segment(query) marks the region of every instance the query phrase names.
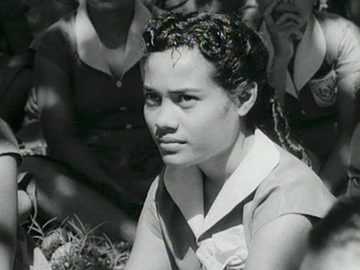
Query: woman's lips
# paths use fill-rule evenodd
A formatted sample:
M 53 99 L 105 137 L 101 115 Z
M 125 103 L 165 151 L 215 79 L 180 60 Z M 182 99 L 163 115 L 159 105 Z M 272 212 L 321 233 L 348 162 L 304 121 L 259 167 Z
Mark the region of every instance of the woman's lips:
M 277 11 L 273 11 L 271 15 L 275 22 L 276 21 L 282 16 L 285 14 L 292 14 L 298 17 L 300 17 L 300 16 L 299 12 L 295 11 L 289 11 L 285 10 L 281 11 L 275 10 Z
M 185 141 L 173 138 L 160 138 L 162 139 L 158 139 L 157 142 L 159 146 L 162 150 L 172 152 L 180 150 L 184 145 L 185 143 Z
M 175 152 L 180 150 L 184 145 L 184 143 L 172 142 L 174 143 L 165 143 L 163 142 L 158 144 L 160 148 L 162 151 L 171 152 Z

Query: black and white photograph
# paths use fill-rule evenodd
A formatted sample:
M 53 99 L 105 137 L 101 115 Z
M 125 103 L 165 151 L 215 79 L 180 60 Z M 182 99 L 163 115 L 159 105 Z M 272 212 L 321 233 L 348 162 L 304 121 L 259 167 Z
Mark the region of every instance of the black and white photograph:
M 360 270 L 360 0 L 0 0 L 0 270 Z

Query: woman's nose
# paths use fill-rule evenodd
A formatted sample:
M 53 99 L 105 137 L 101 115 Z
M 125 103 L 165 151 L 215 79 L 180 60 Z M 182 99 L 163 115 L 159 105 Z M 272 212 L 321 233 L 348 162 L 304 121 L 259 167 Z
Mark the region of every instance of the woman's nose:
M 176 112 L 176 108 L 169 102 L 163 102 L 159 109 L 157 116 L 156 123 L 157 128 L 162 129 L 160 130 L 176 129 L 178 125 Z

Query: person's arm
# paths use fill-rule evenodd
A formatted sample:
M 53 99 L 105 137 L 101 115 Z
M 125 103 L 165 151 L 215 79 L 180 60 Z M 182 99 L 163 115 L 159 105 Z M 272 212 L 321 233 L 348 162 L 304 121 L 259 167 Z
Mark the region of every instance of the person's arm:
M 54 153 L 55 157 L 60 159 L 88 177 L 89 181 L 100 184 L 107 184 L 119 192 L 122 196 L 128 200 L 132 199 L 136 201 L 136 198 L 132 198 L 131 190 L 126 190 L 118 184 L 116 180 L 111 178 L 96 160 L 94 155 L 89 148 L 74 136 L 75 130 L 73 119 L 73 107 L 70 92 L 70 79 L 68 74 L 52 62 L 41 56 L 36 56 L 35 63 L 36 81 L 36 85 L 38 92 L 38 99 L 40 111 L 40 120 L 49 149 Z
M 246 263 L 245 270 L 298 270 L 304 254 L 308 233 L 312 227 L 312 224 L 310 220 L 304 216 L 296 214 L 287 214 L 273 220 L 258 230 L 253 237 L 249 249 L 249 254 Z
M 274 56 L 272 60 L 269 75 L 269 82 L 275 90 L 276 97 L 281 104 L 284 104 L 287 71 L 289 63 L 294 54 L 294 45 L 293 40 L 294 36 L 300 39 L 301 33 L 299 24 L 300 20 L 299 16 L 290 13 L 286 13 L 277 20 L 275 22 L 272 17 L 273 10 L 278 3 L 278 0 L 274 0 L 267 8 L 264 13 L 263 17 L 270 35 L 272 44 L 274 49 Z
M 17 162 L 14 156 L 10 155 L 2 155 L 0 158 L 0 224 L 0 261 L 1 269 L 8 270 L 12 270 L 13 268 L 15 249 L 16 238 L 17 220 Z
M 350 155 L 350 144 L 352 136 L 356 123 L 356 114 L 355 93 L 358 87 L 356 83 L 353 79 L 353 77 L 358 77 L 355 73 L 354 75 L 343 79 L 338 82 L 338 105 L 337 103 L 338 127 L 339 135 L 338 142 L 322 167 L 319 174 L 321 178 L 330 191 L 334 192 L 341 183 L 347 180 L 347 170 L 349 165 Z

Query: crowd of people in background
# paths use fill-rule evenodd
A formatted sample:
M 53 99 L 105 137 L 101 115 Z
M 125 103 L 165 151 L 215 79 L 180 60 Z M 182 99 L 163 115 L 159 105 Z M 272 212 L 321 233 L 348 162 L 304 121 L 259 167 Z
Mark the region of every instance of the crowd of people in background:
M 127 269 L 264 269 L 275 270 L 360 269 L 360 261 L 353 255 L 359 249 L 360 170 L 360 0 L 11 0 L 5 0 L 0 3 L 0 224 L 0 264 L 4 270 L 27 267 L 16 249 L 22 224 L 36 211 L 36 217 L 41 223 L 51 219 L 80 221 L 93 227 L 103 224 L 96 231 L 116 241 L 125 241 L 134 246 Z M 220 243 L 236 247 L 225 252 L 215 244 Z

